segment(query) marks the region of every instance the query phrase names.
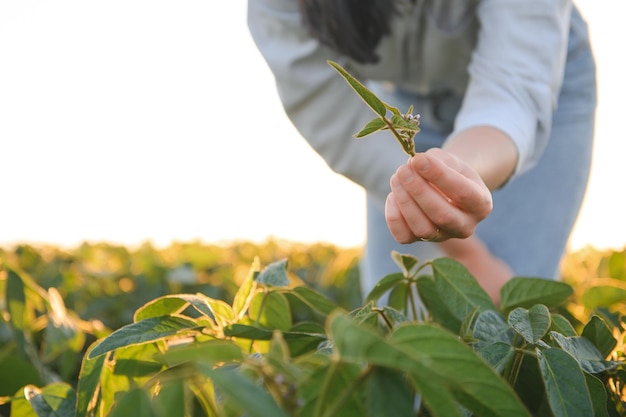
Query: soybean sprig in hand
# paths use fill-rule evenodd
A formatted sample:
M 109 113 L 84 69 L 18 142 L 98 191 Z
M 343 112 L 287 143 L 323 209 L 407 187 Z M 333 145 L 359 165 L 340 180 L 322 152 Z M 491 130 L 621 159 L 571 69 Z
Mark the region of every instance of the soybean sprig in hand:
M 414 137 L 420 130 L 419 126 L 420 116 L 412 114 L 414 106 L 410 106 L 406 113 L 402 114 L 399 109 L 384 102 L 378 98 L 375 94 L 356 79 L 337 63 L 330 60 L 326 62 L 337 71 L 347 82 L 351 87 L 361 98 L 378 116 L 366 124 L 354 137 L 358 138 L 362 138 L 373 133 L 384 130 L 389 130 L 401 145 L 405 153 L 411 156 L 415 155 L 415 148 Z M 389 112 L 391 117 L 386 117 Z

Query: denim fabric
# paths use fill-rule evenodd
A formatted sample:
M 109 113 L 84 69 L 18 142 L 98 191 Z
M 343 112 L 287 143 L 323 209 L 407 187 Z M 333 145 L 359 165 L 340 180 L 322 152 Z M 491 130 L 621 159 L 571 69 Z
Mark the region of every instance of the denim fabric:
M 516 276 L 532 276 L 553 279 L 559 278 L 559 266 L 581 206 L 589 176 L 592 152 L 596 101 L 596 78 L 594 60 L 590 48 L 570 52 L 556 111 L 553 116 L 549 142 L 541 158 L 535 167 L 511 181 L 501 189 L 493 193 L 494 210 L 477 228 L 476 235 L 483 240 L 492 252 L 510 265 Z M 376 283 L 385 275 L 399 270 L 389 255 L 392 250 L 414 255 L 422 261 L 442 256 L 436 244 L 419 242 L 407 245 L 398 244 L 389 233 L 384 217 L 384 209 L 379 202 L 368 196 L 367 207 L 367 220 L 368 234 L 365 254 L 361 266 L 363 294 L 367 294 Z M 447 120 L 454 115 L 443 116 L 432 108 L 437 107 L 423 98 L 373 85 L 372 87 L 383 100 L 404 110 L 411 104 L 415 104 L 415 112 L 422 114 L 421 123 L 422 130 L 415 138 L 422 151 L 434 146 L 441 146 L 449 133 Z

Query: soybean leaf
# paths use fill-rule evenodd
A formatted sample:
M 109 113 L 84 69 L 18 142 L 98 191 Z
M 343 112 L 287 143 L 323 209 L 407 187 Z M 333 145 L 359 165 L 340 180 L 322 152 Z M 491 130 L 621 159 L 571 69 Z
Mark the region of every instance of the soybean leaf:
M 235 295 L 233 303 L 233 310 L 236 317 L 241 319 L 245 314 L 252 297 L 255 284 L 255 278 L 259 272 L 260 268 L 260 261 L 258 257 L 256 257 L 247 276 L 242 283 Z
M 386 116 L 386 106 L 377 96 L 356 79 L 337 63 L 330 60 L 326 62 L 338 72 L 369 107 L 377 114 L 382 117 Z
M 402 116 L 394 114 L 391 119 L 392 123 L 396 126 L 400 127 L 402 129 L 407 130 L 413 132 L 417 132 L 420 130 L 418 126 L 417 125 L 406 120 Z
M 434 317 L 438 316 L 445 321 L 441 323 L 457 334 L 461 324 L 476 307 L 480 311 L 497 310 L 489 296 L 462 264 L 448 258 L 435 259 L 431 264 L 433 272 L 434 287 L 424 282 L 427 277 L 421 277 L 416 281 L 423 302 Z M 434 299 L 428 298 L 434 296 L 433 291 L 436 295 Z
M 256 340 L 271 340 L 273 334 L 272 330 L 262 328 L 258 327 L 235 323 L 231 325 L 227 326 L 223 329 L 225 336 L 230 337 L 236 337 L 245 339 Z
M 514 347 L 507 343 L 497 342 L 486 346 L 477 352 L 495 369 L 495 371 L 501 374 L 504 369 L 513 361 L 516 352 Z
M 26 397 L 38 417 L 61 417 L 74 415 L 74 411 L 76 404 L 76 395 L 74 390 L 69 384 L 63 383 L 52 383 L 40 390 L 33 387 L 25 388 Z
M 162 370 L 164 364 L 157 358 L 162 352 L 155 343 L 132 345 L 120 349 L 116 352 L 115 359 L 115 364 L 113 370 L 113 374 L 117 376 L 123 376 L 136 381 L 141 378 L 148 378 L 156 374 Z M 104 382 L 103 386 L 108 387 Z
M 170 315 L 180 312 L 187 304 L 191 305 L 199 312 L 205 316 L 212 318 L 214 317 L 206 298 L 201 295 L 179 294 L 168 295 L 157 298 L 149 302 L 137 309 L 134 315 L 134 322 L 138 322 L 145 319 Z
M 388 129 L 388 127 L 384 120 L 380 118 L 375 118 L 367 123 L 361 130 L 354 135 L 355 138 L 362 138 L 378 131 Z
M 90 352 L 99 342 L 94 342 L 89 348 L 82 362 L 81 368 L 78 381 L 77 394 L 76 417 L 84 417 L 90 414 L 90 410 L 89 406 L 92 401 L 94 396 L 100 396 L 100 378 L 106 355 L 100 355 L 94 358 L 90 358 Z
M 130 345 L 146 343 L 161 339 L 165 337 L 174 335 L 183 331 L 193 330 L 198 328 L 198 323 L 184 318 L 172 316 L 167 316 L 163 317 L 154 317 L 124 326 L 114 332 L 102 340 L 91 351 L 87 357 L 94 358 L 105 353 Z
M 407 292 L 410 291 L 409 284 L 405 281 L 398 283 L 390 292 L 387 303 L 389 306 L 399 311 L 406 311 L 407 303 Z
M 414 415 L 414 393 L 405 375 L 399 372 L 383 368 L 375 367 L 368 379 L 366 388 L 367 392 L 367 407 L 370 417 L 405 416 L 410 416 Z
M 183 417 L 190 416 L 186 409 L 185 390 L 185 381 L 182 379 L 177 379 L 167 380 L 161 382 L 160 388 L 157 395 L 152 400 L 155 408 L 161 411 L 160 415 L 170 417 Z
M 27 359 L 26 346 L 25 326 L 26 308 L 26 299 L 24 285 L 22 279 L 16 272 L 7 267 L 7 279 L 5 301 L 9 314 L 11 327 L 16 346 L 21 359 Z
M 10 403 L 10 409 L 12 417 L 38 417 L 36 413 L 32 407 L 29 402 L 25 397 L 25 393 L 31 390 L 35 390 L 36 394 L 40 392 L 38 388 L 32 385 L 27 385 L 16 392 L 13 397 L 9 397 Z M 4 399 L 3 397 L 3 404 L 5 404 Z
M 381 308 L 384 315 L 385 314 L 390 322 L 394 325 L 393 328 L 401 324 L 406 323 L 410 321 L 402 312 L 389 306 L 385 306 Z
M 130 416 L 137 417 L 152 417 L 157 415 L 156 411 L 152 406 L 149 395 L 144 389 L 138 388 L 132 388 L 123 395 L 115 404 L 108 416 L 111 417 L 126 417 Z
M 332 301 L 325 296 L 308 287 L 302 286 L 297 286 L 290 292 L 312 309 L 326 316 L 339 307 Z
M 417 278 L 416 284 L 420 298 L 427 309 L 431 319 L 435 322 L 455 333 L 459 332 L 462 320 L 456 317 L 450 310 L 447 304 L 443 300 L 442 296 L 437 290 L 434 279 L 429 276 L 424 275 Z
M 582 296 L 582 302 L 585 307 L 589 309 L 593 309 L 601 307 L 609 307 L 615 304 L 622 303 L 626 303 L 626 284 L 622 281 L 608 278 L 602 280 L 603 285 L 594 285 L 585 291 Z
M 529 308 L 537 304 L 543 304 L 549 307 L 554 307 L 560 305 L 573 294 L 573 288 L 569 285 L 563 282 L 550 280 L 541 278 L 519 277 L 514 277 L 502 286 L 500 297 L 500 306 L 501 310 L 506 312 L 518 307 Z
M 599 351 L 601 355 L 605 358 L 611 353 L 617 344 L 617 340 L 614 338 L 612 333 L 606 322 L 597 315 L 593 315 L 589 321 L 584 327 L 581 335 L 592 343 Z
M 592 403 L 594 412 L 593 417 L 610 417 L 607 409 L 607 396 L 606 389 L 603 383 L 597 378 L 587 373 L 584 373 L 585 379 L 589 390 L 590 396 Z
M 295 326 L 288 332 L 282 332 L 282 336 L 288 345 L 293 356 L 297 356 L 313 349 L 326 340 L 326 335 L 322 333 L 312 333 L 307 326 Z M 233 324 L 224 328 L 224 335 L 228 337 L 235 337 L 243 339 L 256 340 L 271 340 L 274 334 L 272 330 L 240 324 Z
M 616 367 L 619 363 L 612 361 L 607 361 L 597 348 L 588 340 L 586 338 L 577 336 L 573 337 L 567 337 L 555 332 L 551 332 L 550 335 L 559 345 L 564 350 L 570 353 L 579 363 L 583 370 L 591 374 L 596 374 Z
M 411 255 L 405 254 L 400 253 L 394 250 L 391 255 L 395 263 L 401 268 L 401 272 L 407 277 L 411 276 L 413 270 L 418 263 L 418 259 Z
M 365 415 L 365 400 L 361 386 L 364 381 L 360 378 L 362 369 L 358 364 L 343 362 L 331 363 L 330 370 L 326 375 L 320 394 L 316 402 L 315 411 L 315 416 L 359 415 Z
M 331 334 L 341 358 L 350 361 L 366 361 L 371 364 L 409 373 L 431 413 L 436 416 L 461 415 L 451 399 L 452 398 L 477 415 L 486 416 L 529 416 L 508 384 L 500 378 L 488 364 L 453 334 L 439 327 L 425 324 L 409 324 L 398 327 L 388 339 L 384 339 L 373 331 L 358 325 L 346 316 L 334 314 L 330 319 L 329 325 Z
M 559 349 L 553 348 L 549 348 L 543 351 L 537 350 L 538 359 L 544 385 L 550 407 L 555 417 L 588 417 L 593 415 L 593 409 L 590 396 L 583 373 L 579 365 L 571 355 Z
M 478 340 L 475 347 L 478 349 L 487 345 L 500 342 L 505 344 L 512 345 L 515 334 L 514 330 L 511 327 L 498 312 L 492 310 L 488 310 L 480 313 L 474 325 L 473 337 Z
M 234 343 L 228 340 L 211 340 L 200 343 L 194 342 L 189 344 L 173 347 L 163 354 L 163 358 L 168 365 L 173 366 L 184 362 L 193 361 L 199 361 L 209 363 L 215 363 L 239 361 L 243 359 L 243 354 L 241 348 Z
M 513 310 L 508 317 L 508 322 L 513 329 L 525 339 L 528 343 L 537 344 L 542 337 L 546 334 L 550 327 L 551 321 L 550 313 L 547 307 L 541 304 L 537 304 L 528 310 L 520 307 Z
M 552 321 L 551 325 L 550 330 L 555 331 L 562 334 L 566 336 L 578 336 L 576 331 L 568 319 L 563 316 L 559 314 L 552 314 L 551 317 Z
M 206 297 L 205 300 L 211 311 L 212 315 L 219 326 L 225 326 L 232 322 L 236 320 L 235 314 L 231 306 L 225 302 L 218 299 L 214 299 Z
M 209 365 L 199 364 L 203 371 L 210 376 L 214 383 L 216 388 L 228 402 L 243 412 L 248 416 L 253 417 L 288 417 L 288 415 L 277 405 L 269 394 L 261 387 L 234 370 L 223 368 L 213 369 Z
M 290 282 L 286 272 L 288 263 L 288 259 L 282 259 L 284 260 L 277 261 L 270 264 L 256 276 L 255 281 L 261 284 L 278 287 L 283 287 L 288 286 Z
M 269 329 L 274 329 L 286 331 L 292 326 L 292 319 L 291 312 L 288 301 L 283 294 L 276 292 L 258 292 L 253 298 L 249 308 L 249 314 L 250 318 L 262 326 Z
M 389 290 L 399 283 L 399 282 L 403 281 L 404 277 L 402 273 L 393 273 L 387 275 L 380 280 L 374 287 L 367 296 L 364 303 L 375 302 L 381 297 Z

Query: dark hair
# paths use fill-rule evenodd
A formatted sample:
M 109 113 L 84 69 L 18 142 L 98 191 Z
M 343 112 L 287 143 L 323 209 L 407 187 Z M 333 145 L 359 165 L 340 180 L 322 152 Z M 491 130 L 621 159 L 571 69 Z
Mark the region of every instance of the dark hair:
M 376 47 L 383 35 L 390 33 L 390 22 L 393 9 L 392 0 L 298 0 L 304 24 L 312 35 L 321 42 L 361 63 L 376 63 L 379 58 L 375 52 Z

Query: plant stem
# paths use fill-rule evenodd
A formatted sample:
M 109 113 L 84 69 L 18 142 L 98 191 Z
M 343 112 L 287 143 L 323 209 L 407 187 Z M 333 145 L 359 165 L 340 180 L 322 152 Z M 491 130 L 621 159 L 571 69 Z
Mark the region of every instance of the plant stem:
M 403 140 L 402 139 L 400 135 L 396 130 L 393 124 L 390 120 L 385 117 L 382 117 L 383 120 L 388 127 L 391 132 L 400 144 L 402 147 L 405 153 L 406 153 L 410 156 L 414 156 L 415 152 L 413 148 L 409 146 L 409 144 Z

